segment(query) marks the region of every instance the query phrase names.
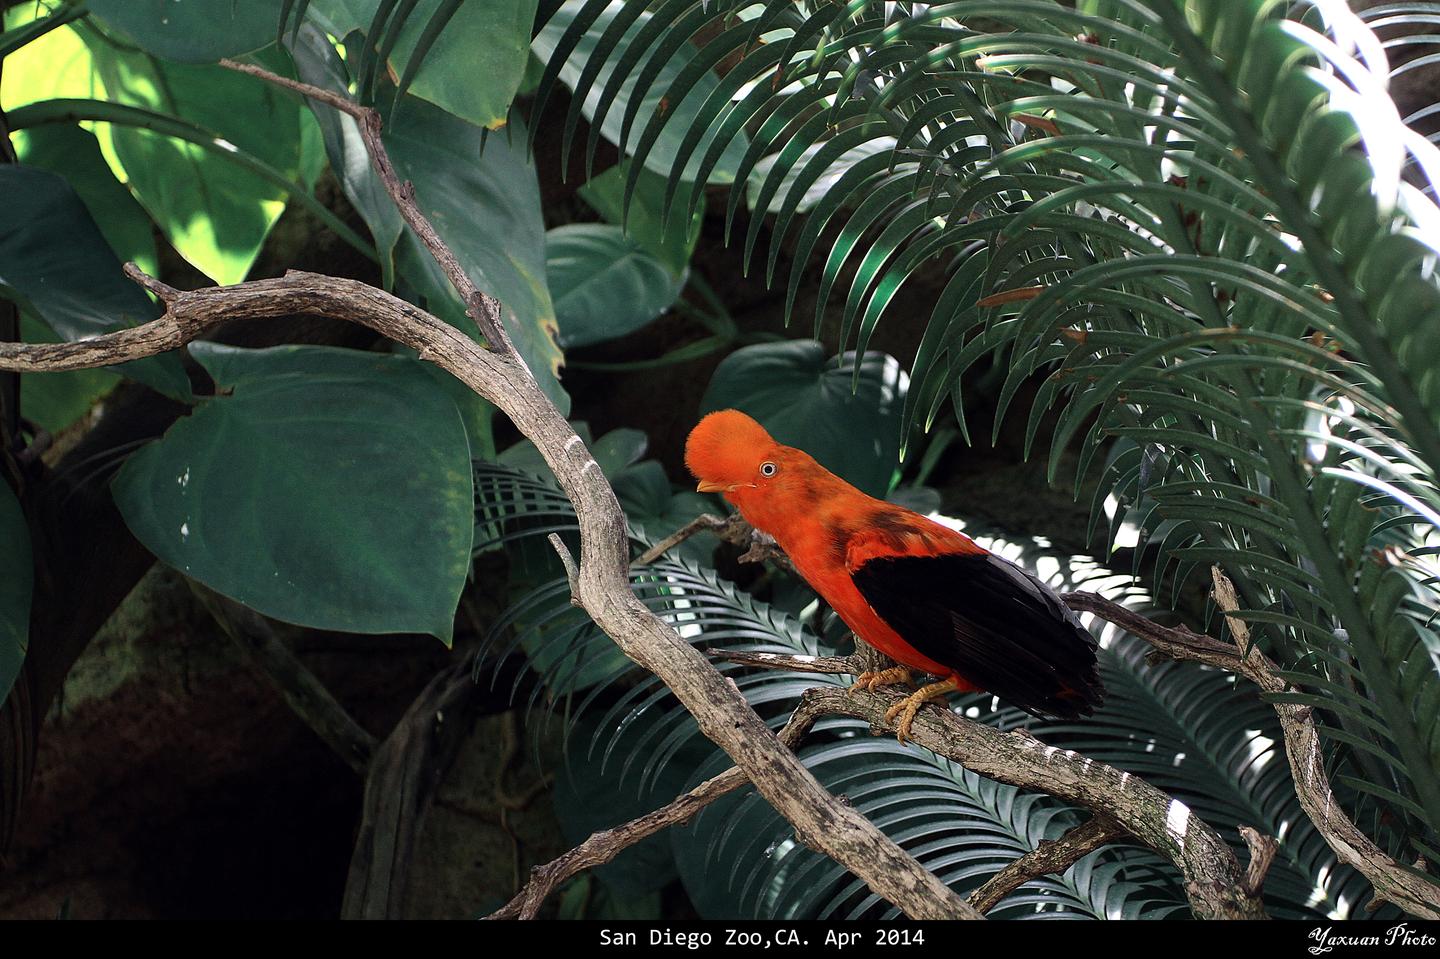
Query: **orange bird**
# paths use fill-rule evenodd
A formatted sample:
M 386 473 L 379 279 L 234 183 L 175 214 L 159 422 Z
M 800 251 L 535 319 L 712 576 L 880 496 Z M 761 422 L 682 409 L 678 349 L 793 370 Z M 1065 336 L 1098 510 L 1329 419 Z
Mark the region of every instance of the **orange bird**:
M 858 636 L 903 667 L 861 674 L 852 688 L 868 689 L 910 679 L 912 669 L 942 677 L 891 708 L 885 719 L 899 717 L 898 738 L 904 742 L 920 706 L 951 691 L 986 691 L 1037 716 L 1063 718 L 1089 716 L 1105 693 L 1097 668 L 1095 640 L 1053 590 L 1020 567 L 983 549 L 969 538 L 908 509 L 863 494 L 800 450 L 779 444 L 751 417 L 733 409 L 704 416 L 687 439 L 685 460 L 701 492 L 721 493 L 752 526 L 773 536 L 803 577 Z

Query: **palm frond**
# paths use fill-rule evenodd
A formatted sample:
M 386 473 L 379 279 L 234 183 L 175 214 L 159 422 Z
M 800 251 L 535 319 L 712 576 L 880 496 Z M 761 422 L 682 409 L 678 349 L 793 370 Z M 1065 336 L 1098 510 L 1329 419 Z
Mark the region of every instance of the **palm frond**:
M 1272 710 L 1251 693 L 1236 689 L 1232 676 L 1190 665 L 1147 666 L 1142 643 L 1109 630 L 1103 636 L 1102 668 L 1112 696 L 1100 714 L 1083 724 L 1041 724 L 980 694 L 957 700 L 956 709 L 1004 729 L 1028 723 L 1044 738 L 1130 770 L 1184 801 L 1242 849 L 1238 825 L 1250 825 L 1281 838 L 1281 854 L 1266 891 L 1277 916 L 1349 915 L 1366 902 L 1366 881 L 1337 861 L 1297 804 Z M 571 728 L 589 731 L 571 742 L 571 777 L 660 804 L 660 783 L 693 783 L 720 771 L 728 762 L 700 735 L 691 717 L 653 677 L 636 672 L 569 602 L 568 584 L 558 575 L 517 600 L 489 641 L 491 650 L 523 648 L 541 681 L 531 707 L 563 711 Z M 923 750 L 901 747 L 852 721 L 833 718 L 824 721 L 800 753 L 812 770 L 957 888 L 972 889 L 1016 857 L 1081 820 L 1081 814 L 1052 799 L 989 782 Z M 705 810 L 672 844 L 680 875 L 701 912 L 718 917 L 881 916 L 889 908 L 829 860 L 797 845 L 784 821 L 753 794 L 736 794 Z M 835 647 L 794 616 L 756 600 L 707 570 L 683 560 L 664 559 L 631 573 L 638 596 L 689 641 L 700 645 L 797 655 L 831 654 Z M 1121 846 L 1098 851 L 1065 873 L 1026 886 L 997 906 L 996 916 L 1154 917 L 1186 910 L 1174 869 L 1145 850 Z M 543 494 L 544 481 L 502 467 L 478 466 L 477 505 L 489 543 L 508 539 L 512 546 L 565 519 L 562 497 Z M 1132 605 L 1147 602 L 1126 577 L 1038 545 L 980 536 L 981 545 L 1028 565 L 1058 588 L 1090 588 Z M 721 663 L 751 704 L 778 728 L 807 686 L 842 679 L 779 671 L 752 671 Z
M 581 104 L 605 71 L 602 100 L 627 84 L 677 101 L 691 94 L 679 80 L 661 89 L 649 62 L 679 48 L 740 54 L 678 135 L 684 150 L 717 155 L 748 135 L 736 181 L 748 181 L 754 208 L 744 241 L 748 261 L 769 224 L 771 272 L 793 238 L 797 254 L 789 301 L 811 256 L 822 259 L 817 317 L 839 299 L 841 346 L 864 346 L 908 277 L 938 268 L 951 271 L 914 359 L 906 423 L 929 428 L 950 398 L 964 427 L 959 381 L 983 358 L 1005 370 L 996 429 L 1014 400 L 1039 379 L 1026 439 L 1038 443 L 1052 410 L 1060 415 L 1048 438 L 1053 475 L 1066 448 L 1081 446 L 1077 485 L 1099 468 L 1113 522 L 1134 524 L 1142 547 L 1177 591 L 1192 572 L 1217 563 L 1235 580 L 1258 639 L 1324 707 L 1332 748 L 1372 787 L 1354 802 L 1402 820 L 1409 839 L 1433 846 L 1440 823 L 1440 638 L 1434 631 L 1440 510 L 1440 371 L 1427 321 L 1440 310 L 1435 264 L 1440 211 L 1426 194 L 1440 154 L 1403 123 L 1383 91 L 1389 74 L 1383 46 L 1359 18 L 1335 1 L 1283 5 L 1265 0 L 1084 0 L 1071 9 L 1049 1 L 918 3 L 670 0 L 653 6 L 623 49 L 601 40 L 572 85 Z M 684 124 L 662 110 L 620 143 L 642 164 L 656 137 Z M 575 0 L 562 42 L 577 45 L 606 4 Z M 1419 23 L 1431 7 L 1412 3 L 1369 14 L 1377 22 Z M 700 194 L 675 167 L 666 190 L 687 213 Z M 748 191 L 732 189 L 727 223 Z M 809 189 L 823 178 L 832 185 L 816 203 Z

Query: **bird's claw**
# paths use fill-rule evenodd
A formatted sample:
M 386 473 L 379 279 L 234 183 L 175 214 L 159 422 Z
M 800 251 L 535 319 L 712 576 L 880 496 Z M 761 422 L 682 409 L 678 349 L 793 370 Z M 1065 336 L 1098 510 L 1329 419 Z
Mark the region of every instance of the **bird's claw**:
M 858 690 L 872 691 L 878 687 L 897 683 L 910 684 L 913 680 L 913 675 L 911 669 L 904 667 L 893 667 L 882 670 L 874 671 L 868 670 L 861 673 L 850 687 L 848 691 L 852 694 Z
M 889 708 L 884 715 L 884 722 L 895 723 L 897 741 L 903 744 L 909 741 L 912 723 L 919 710 L 925 703 L 934 699 L 942 699 L 948 693 L 957 689 L 957 685 L 953 678 L 930 684 L 903 699 Z

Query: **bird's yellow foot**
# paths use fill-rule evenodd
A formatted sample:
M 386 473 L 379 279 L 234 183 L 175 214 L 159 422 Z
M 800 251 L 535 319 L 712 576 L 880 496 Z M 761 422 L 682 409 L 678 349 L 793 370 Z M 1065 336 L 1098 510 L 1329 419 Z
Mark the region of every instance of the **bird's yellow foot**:
M 911 725 L 921 706 L 933 699 L 942 698 L 948 693 L 957 689 L 957 685 L 953 678 L 927 685 L 890 708 L 884 716 L 886 723 L 895 722 L 897 715 L 899 719 L 897 726 L 897 740 L 902 744 L 908 741 Z
M 890 685 L 898 683 L 908 684 L 912 683 L 913 677 L 912 671 L 905 667 L 893 667 L 882 670 L 862 672 L 850 688 L 851 694 L 857 690 L 872 691 L 879 686 Z

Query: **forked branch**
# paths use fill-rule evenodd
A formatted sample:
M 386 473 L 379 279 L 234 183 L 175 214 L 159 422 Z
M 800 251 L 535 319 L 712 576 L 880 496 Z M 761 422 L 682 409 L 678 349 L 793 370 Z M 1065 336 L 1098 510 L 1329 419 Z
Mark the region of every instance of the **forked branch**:
M 338 101 L 335 94 L 246 65 L 227 63 L 230 67 L 340 109 L 357 119 L 373 164 L 402 215 L 444 271 L 487 340 L 488 350 L 454 327 L 385 292 L 354 281 L 300 273 L 221 288 L 179 292 L 142 276 L 132 264 L 126 271 L 156 293 L 166 306 L 163 317 L 138 327 L 68 344 L 0 344 L 0 369 L 30 372 L 107 366 L 179 348 L 224 321 L 303 314 L 320 315 L 359 323 L 413 349 L 497 406 L 535 444 L 574 507 L 582 534 L 576 597 L 593 620 L 633 660 L 659 676 L 695 718 L 700 729 L 740 766 L 766 800 L 794 825 L 799 837 L 857 874 L 876 892 L 915 918 L 979 918 L 979 914 L 864 817 L 828 793 L 747 704 L 740 692 L 633 594 L 626 574 L 629 559 L 625 520 L 614 493 L 591 453 L 540 388 L 512 345 L 503 325 L 501 304 L 479 290 L 418 207 L 412 185 L 399 180 L 383 143 L 378 113 Z

